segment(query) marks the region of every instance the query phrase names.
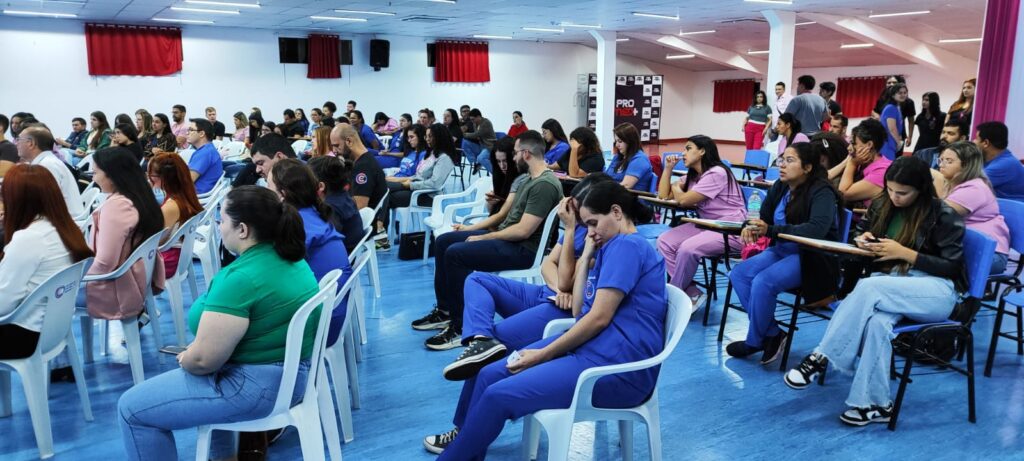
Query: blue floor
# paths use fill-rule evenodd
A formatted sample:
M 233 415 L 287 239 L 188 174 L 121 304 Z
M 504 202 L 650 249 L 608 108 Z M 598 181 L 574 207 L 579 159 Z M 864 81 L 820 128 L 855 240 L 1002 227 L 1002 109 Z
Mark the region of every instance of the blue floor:
M 993 318 L 986 316 L 975 325 L 976 338 L 978 423 L 968 424 L 964 378 L 955 374 L 922 375 L 909 388 L 898 430 L 893 434 L 880 425 L 851 429 L 838 421 L 851 378 L 832 372 L 826 385 L 799 392 L 785 386 L 777 366 L 761 367 L 756 361 L 729 359 L 716 339 L 721 299 L 713 308 L 711 326 L 702 327 L 700 310 L 692 319 L 678 349 L 662 368 L 660 383 L 663 453 L 665 460 L 794 459 L 826 455 L 839 459 L 1023 459 L 1024 440 L 1024 361 L 1007 341 L 1000 348 L 992 378 L 981 376 Z M 359 365 L 363 408 L 354 411 L 355 440 L 342 448 L 347 460 L 427 460 L 435 458 L 421 447 L 421 437 L 450 429 L 453 410 L 461 384 L 443 380 L 441 371 L 460 351 L 431 352 L 421 347 L 428 334 L 409 329 L 409 322 L 429 311 L 433 300 L 432 279 L 433 263 L 397 261 L 396 250 L 380 254 L 384 296 L 374 301 L 368 289 L 367 325 L 370 341 L 364 348 L 364 361 Z M 50 403 L 57 460 L 116 460 L 124 457 L 115 415 L 116 399 L 131 383 L 129 367 L 97 354 L 97 362 L 85 367 L 96 420 L 85 423 L 73 384 L 52 385 Z M 0 461 L 37 459 L 38 454 L 19 380 L 14 379 L 14 416 L 0 420 Z M 576 425 L 571 459 L 620 459 L 616 425 L 599 423 Z M 521 422 L 510 422 L 488 453 L 491 460 L 519 460 Z M 803 327 L 797 335 L 790 364 L 798 362 L 822 336 L 824 322 Z M 293 430 L 270 449 L 270 460 L 301 459 L 297 437 Z M 147 330 L 143 334 L 147 377 L 176 366 L 169 355 L 160 365 Z M 179 459 L 194 458 L 195 430 L 176 432 Z M 745 334 L 746 318 L 731 311 L 726 343 Z M 649 459 L 643 426 L 636 426 L 636 459 Z M 173 326 L 167 314 L 160 319 L 167 339 L 173 338 Z M 547 454 L 542 440 L 541 459 Z

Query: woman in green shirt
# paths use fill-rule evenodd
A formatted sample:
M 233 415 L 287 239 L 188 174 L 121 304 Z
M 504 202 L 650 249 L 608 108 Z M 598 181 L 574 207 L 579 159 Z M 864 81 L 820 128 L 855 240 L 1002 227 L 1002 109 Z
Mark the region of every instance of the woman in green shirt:
M 281 202 L 271 190 L 254 186 L 242 186 L 231 191 L 225 200 L 220 227 L 224 247 L 239 257 L 213 278 L 209 291 L 194 302 L 189 313 L 189 325 L 196 338 L 177 358 L 181 368 L 154 377 L 128 390 L 119 400 L 120 423 L 128 460 L 178 460 L 172 431 L 211 424 L 249 420 L 267 416 L 273 408 L 281 379 L 288 326 L 294 313 L 318 291 L 318 283 L 305 260 L 305 243 L 301 217 L 295 207 Z M 293 400 L 301 398 L 309 366 L 309 358 L 319 315 L 318 310 L 309 318 Z M 234 457 L 233 436 L 215 432 L 211 447 L 214 460 Z

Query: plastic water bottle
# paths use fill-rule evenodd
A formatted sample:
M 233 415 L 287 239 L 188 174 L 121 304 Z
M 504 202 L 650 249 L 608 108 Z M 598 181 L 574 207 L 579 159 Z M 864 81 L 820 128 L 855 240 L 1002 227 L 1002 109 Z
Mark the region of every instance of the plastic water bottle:
M 756 219 L 760 219 L 761 215 L 760 213 L 762 204 L 762 199 L 760 194 L 755 193 L 750 196 L 748 201 L 747 208 L 747 220 Z

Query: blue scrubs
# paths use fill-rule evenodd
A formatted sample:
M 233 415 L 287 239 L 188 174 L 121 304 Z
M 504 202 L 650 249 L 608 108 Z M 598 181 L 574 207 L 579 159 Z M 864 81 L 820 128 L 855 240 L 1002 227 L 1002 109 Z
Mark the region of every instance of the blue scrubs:
M 426 153 L 424 150 L 420 152 L 411 152 L 401 159 L 399 165 L 399 170 L 395 175 L 395 177 L 411 177 L 415 175 L 416 169 L 419 163 L 424 157 Z
M 389 143 L 387 150 L 389 152 L 402 152 L 403 131 L 399 130 L 393 135 Z
M 625 294 L 609 325 L 594 337 L 571 353 L 512 375 L 507 369 L 505 361 L 498 361 L 487 366 L 474 378 L 465 382 L 454 420 L 461 432 L 440 456 L 439 460 L 483 460 L 488 447 L 499 435 L 506 421 L 544 409 L 567 408 L 571 402 L 579 375 L 588 368 L 637 361 L 652 357 L 661 351 L 664 345 L 664 325 L 667 309 L 664 260 L 642 237 L 635 233 L 613 237 L 597 253 L 594 267 L 588 275 L 581 318 L 590 311 L 597 291 L 601 289 L 617 289 Z M 601 407 L 616 408 L 633 407 L 643 402 L 654 389 L 659 368 L 605 377 L 593 388 L 594 404 Z M 528 349 L 540 349 L 557 339 L 559 334 L 531 344 Z
M 775 245 L 739 264 L 728 274 L 742 306 L 746 308 L 750 322 L 746 340 L 747 345 L 754 348 L 762 348 L 764 340 L 782 333 L 775 320 L 776 299 L 781 292 L 797 288 L 801 283 L 800 257 L 797 243 L 777 241 Z M 788 189 L 774 211 L 774 223 L 786 225 L 785 208 L 791 196 Z
M 363 124 L 358 131 L 361 140 L 366 148 L 373 149 L 373 143 L 375 142 L 379 143 L 379 139 L 369 126 Z
M 637 182 L 632 188 L 633 190 L 644 191 L 650 191 L 652 184 L 656 183 L 656 179 L 653 172 L 653 168 L 647 155 L 642 150 L 637 152 L 626 166 L 623 172 L 616 171 L 623 158 L 617 155 L 613 157 L 612 161 L 605 172 L 617 182 L 621 183 L 625 176 L 629 175 L 638 178 Z
M 563 141 L 560 141 L 544 154 L 545 161 L 548 165 L 558 163 L 561 158 L 565 155 L 569 153 L 570 147 L 568 143 Z
M 517 350 L 541 339 L 545 327 L 549 321 L 571 317 L 571 312 L 559 308 L 547 297 L 555 295 L 554 291 L 545 284 L 537 285 L 515 281 L 484 272 L 475 272 L 467 278 L 464 289 L 463 342 L 475 336 L 483 336 L 496 339 L 510 350 Z M 586 227 L 577 225 L 574 234 L 574 251 L 577 258 L 582 252 L 587 231 Z M 495 325 L 494 320 L 495 312 L 505 320 Z M 563 238 L 559 237 L 559 245 L 563 245 Z
M 348 260 L 348 255 L 344 242 L 344 236 L 337 232 L 333 225 L 323 220 L 315 208 L 307 207 L 298 210 L 303 222 L 307 252 L 305 258 L 318 281 L 335 268 L 344 271 L 338 281 L 338 289 L 344 285 L 352 274 L 352 269 Z M 347 309 L 347 295 L 331 313 L 332 320 L 329 327 L 327 345 L 332 346 L 338 339 Z

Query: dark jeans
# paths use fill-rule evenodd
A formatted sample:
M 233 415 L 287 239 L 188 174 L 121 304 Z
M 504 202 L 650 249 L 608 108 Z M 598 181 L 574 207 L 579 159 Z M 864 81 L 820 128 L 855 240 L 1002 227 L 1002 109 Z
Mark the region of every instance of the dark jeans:
M 401 184 L 393 182 L 386 182 L 389 190 L 388 202 L 382 209 L 382 214 L 377 217 L 382 223 L 386 230 L 390 224 L 390 210 L 398 208 L 410 207 L 412 190 L 404 188 Z M 418 197 L 418 205 L 428 207 L 432 205 L 433 199 L 432 195 L 423 194 Z
M 437 304 L 440 309 L 449 313 L 452 327 L 458 332 L 462 331 L 464 303 L 464 286 L 467 278 L 473 271 L 490 272 L 515 269 L 524 269 L 530 267 L 534 260 L 536 253 L 527 249 L 521 243 L 498 240 L 488 240 L 472 242 L 464 242 L 469 236 L 487 234 L 488 230 L 447 232 L 435 240 L 435 277 L 434 284 Z
M 31 356 L 35 351 L 37 347 L 40 334 L 14 324 L 4 324 L 0 326 L 0 359 L 19 359 Z

